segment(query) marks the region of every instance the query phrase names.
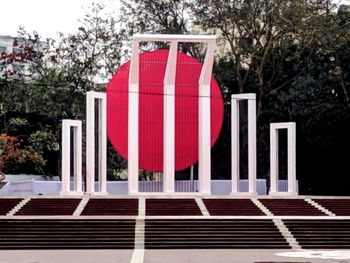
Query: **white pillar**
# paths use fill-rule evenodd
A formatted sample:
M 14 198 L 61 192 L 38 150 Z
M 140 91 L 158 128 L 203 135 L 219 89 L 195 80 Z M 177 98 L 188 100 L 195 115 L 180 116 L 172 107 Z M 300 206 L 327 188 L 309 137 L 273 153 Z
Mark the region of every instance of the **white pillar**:
M 83 195 L 82 186 L 82 126 L 80 120 L 62 120 L 62 162 L 61 166 L 62 174 L 62 186 L 61 190 L 60 195 Z M 73 138 L 74 148 L 73 157 L 74 161 L 73 165 L 74 169 L 73 173 L 74 177 L 74 189 L 72 192 L 70 188 L 71 168 L 71 139 L 71 128 L 73 128 Z
M 288 177 L 288 192 L 292 194 L 297 194 L 298 192 L 297 188 L 296 171 L 296 124 L 291 122 L 290 126 L 287 139 L 288 141 Z
M 270 124 L 270 194 L 274 194 L 278 192 L 278 172 L 279 168 L 278 147 L 278 136 L 277 129 L 274 128 L 272 124 Z
M 106 167 L 107 163 L 106 155 L 107 147 L 107 131 L 106 118 L 107 98 L 105 93 L 90 91 L 86 93 L 86 179 L 87 187 L 86 189 L 88 194 L 93 195 L 99 194 L 100 195 L 107 195 L 107 189 L 106 185 L 107 169 Z M 95 190 L 95 166 L 96 162 L 95 157 L 95 133 L 96 129 L 95 124 L 95 104 L 96 100 L 98 104 L 98 147 L 99 145 L 98 154 L 98 161 L 99 165 L 98 170 L 98 176 L 99 190 L 97 193 Z
M 199 81 L 199 165 L 199 192 L 203 194 L 211 194 L 211 113 L 211 89 L 210 87 L 212 75 L 212 71 L 214 59 L 214 55 L 216 47 L 216 38 L 207 42 L 208 44 L 207 50 Z
M 253 99 L 249 99 L 248 102 L 248 169 L 248 183 L 249 185 L 248 192 L 252 194 L 257 194 L 256 187 L 257 189 L 256 174 L 256 154 L 257 156 L 256 147 L 256 102 L 255 98 Z
M 296 166 L 296 126 L 295 122 L 288 122 L 284 123 L 271 123 L 270 126 L 270 195 L 297 195 Z M 278 164 L 279 164 L 278 157 L 279 146 L 278 139 L 278 130 L 287 128 L 287 148 L 288 158 L 287 162 L 288 170 L 288 174 L 287 178 L 288 182 L 288 192 L 280 192 L 278 189 L 278 179 L 279 181 Z
M 238 100 L 231 97 L 231 177 L 232 189 L 230 193 L 235 194 L 239 192 L 240 167 L 240 155 L 239 151 L 240 147 L 239 132 L 239 102 Z
M 129 81 L 128 104 L 128 190 L 129 194 L 133 194 L 138 193 L 139 169 L 139 41 L 134 39 L 132 46 L 132 55 L 130 64 Z
M 245 94 L 235 94 L 231 96 L 231 163 L 232 161 L 231 179 L 232 187 L 231 194 L 237 195 L 238 194 L 244 194 L 257 195 L 256 187 L 257 189 L 256 174 L 256 95 L 251 93 L 247 93 Z M 240 127 L 239 116 L 239 102 L 243 100 L 248 100 L 248 192 L 239 192 L 240 168 L 240 154 L 239 131 Z
M 177 53 L 178 42 L 174 40 L 171 43 L 170 49 L 168 57 L 165 75 L 164 80 L 164 112 L 163 117 L 164 121 L 163 142 L 164 156 L 163 158 L 164 192 L 169 193 L 175 193 L 175 79 L 176 75 Z

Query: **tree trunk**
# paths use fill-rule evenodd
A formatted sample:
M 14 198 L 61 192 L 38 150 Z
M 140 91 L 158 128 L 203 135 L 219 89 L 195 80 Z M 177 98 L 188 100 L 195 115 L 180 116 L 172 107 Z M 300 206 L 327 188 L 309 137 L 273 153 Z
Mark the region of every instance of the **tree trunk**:
M 346 89 L 346 87 L 344 82 L 342 76 L 339 76 L 339 80 L 340 80 L 343 91 L 347 105 L 348 109 L 350 110 L 350 100 L 348 92 Z
M 258 101 L 257 114 L 258 116 L 260 112 L 262 107 L 262 100 L 264 93 L 264 82 L 263 73 L 263 69 L 261 66 L 257 68 L 258 79 L 259 81 L 259 92 Z

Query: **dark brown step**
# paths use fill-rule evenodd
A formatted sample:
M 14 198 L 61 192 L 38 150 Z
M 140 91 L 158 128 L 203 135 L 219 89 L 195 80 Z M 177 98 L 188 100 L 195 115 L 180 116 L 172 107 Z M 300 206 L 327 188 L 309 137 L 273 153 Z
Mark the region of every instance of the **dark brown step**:
M 48 215 L 72 215 L 82 199 L 74 198 L 33 198 L 23 207 L 15 215 L 30 216 L 39 215 L 43 216 Z
M 0 215 L 5 215 L 13 209 L 17 204 L 23 200 L 24 199 L 18 198 L 0 198 Z
M 97 198 L 95 199 L 90 199 L 81 214 L 82 215 L 109 215 L 113 215 L 117 216 L 119 215 L 138 216 L 138 199 L 134 198 L 134 199 L 129 198 L 115 199 L 113 198 L 109 199 L 105 198 L 101 199 Z

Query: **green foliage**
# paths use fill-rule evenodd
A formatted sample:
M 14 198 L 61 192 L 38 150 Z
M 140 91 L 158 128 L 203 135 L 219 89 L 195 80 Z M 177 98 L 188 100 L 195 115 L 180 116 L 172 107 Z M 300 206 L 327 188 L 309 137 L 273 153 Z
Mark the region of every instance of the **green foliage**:
M 40 130 L 30 134 L 29 140 L 28 140 L 31 146 L 37 153 L 42 154 L 46 151 L 58 151 L 60 147 L 57 141 L 57 138 L 53 135 L 51 131 L 42 131 Z
M 127 35 L 131 36 L 136 33 L 150 33 L 173 34 L 178 34 L 189 33 L 190 20 L 189 17 L 191 15 L 190 4 L 191 1 L 179 0 L 168 1 L 166 0 L 157 1 L 145 0 L 138 0 L 126 1 L 122 0 L 123 5 L 122 10 L 123 15 L 121 19 Z

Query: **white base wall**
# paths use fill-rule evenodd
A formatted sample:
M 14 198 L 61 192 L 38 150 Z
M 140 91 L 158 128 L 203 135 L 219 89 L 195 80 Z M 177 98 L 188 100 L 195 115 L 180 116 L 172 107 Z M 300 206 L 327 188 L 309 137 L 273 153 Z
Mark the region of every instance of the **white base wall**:
M 41 195 L 46 196 L 58 196 L 61 189 L 61 181 L 37 181 L 33 180 L 9 182 L 0 190 L 0 196 L 37 196 Z M 211 195 L 231 195 L 231 180 L 211 180 Z M 175 192 L 180 193 L 191 193 L 189 192 L 199 193 L 199 188 L 198 181 L 196 180 L 192 182 L 188 180 L 175 181 Z M 111 181 L 107 183 L 107 190 L 109 195 L 128 195 L 128 181 Z M 139 181 L 139 188 L 141 192 L 163 192 L 163 182 L 149 181 Z M 265 179 L 257 179 L 257 189 L 258 195 L 266 195 L 267 191 Z M 240 180 L 239 188 L 241 192 L 247 192 L 248 188 L 248 180 Z M 287 180 L 279 180 L 279 189 L 282 190 L 287 189 Z M 98 189 L 98 184 L 96 183 L 96 189 Z M 71 186 L 73 189 L 73 185 L 71 182 Z

